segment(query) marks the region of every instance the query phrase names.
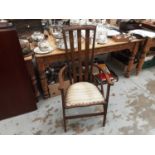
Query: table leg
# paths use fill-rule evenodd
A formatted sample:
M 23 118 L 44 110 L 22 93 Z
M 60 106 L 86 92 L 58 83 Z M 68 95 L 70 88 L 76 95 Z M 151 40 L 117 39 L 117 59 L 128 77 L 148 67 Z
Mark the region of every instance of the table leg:
M 38 103 L 38 98 L 40 95 L 40 93 L 37 86 L 37 81 L 36 76 L 32 76 L 31 80 L 34 87 L 35 97 L 36 95 L 36 100 Z
M 142 69 L 142 65 L 143 66 L 146 54 L 145 51 L 143 51 L 139 60 L 138 65 L 137 63 L 136 75 L 140 75 L 139 74 Z
M 129 60 L 128 66 L 126 72 L 125 73 L 125 77 L 129 78 L 130 76 L 131 70 L 132 70 L 135 58 L 136 55 L 138 51 L 139 43 L 135 43 L 135 45 L 132 51 L 130 52 L 132 52 L 130 57 Z
M 143 48 L 139 61 L 137 65 L 136 74 L 137 76 L 139 74 L 142 69 L 142 65 L 143 66 L 146 55 L 150 48 L 150 45 L 151 39 L 146 39 L 148 40 L 144 43 Z
M 44 98 L 49 98 L 50 96 L 47 82 L 45 71 L 39 73 L 40 77 L 41 87 L 42 85 L 43 94 Z
M 37 61 L 39 75 L 39 79 L 40 79 L 41 86 L 43 93 L 43 97 L 45 98 L 49 98 L 50 96 L 49 89 L 48 88 L 48 84 L 45 72 L 45 68 L 46 70 L 44 63 L 41 61 Z
M 34 93 L 35 93 L 36 101 L 38 101 L 38 98 L 40 94 L 38 88 L 37 84 L 37 80 L 35 74 L 33 65 L 32 60 L 28 60 L 30 61 L 26 61 L 26 65 L 29 75 L 30 76 L 33 87 Z

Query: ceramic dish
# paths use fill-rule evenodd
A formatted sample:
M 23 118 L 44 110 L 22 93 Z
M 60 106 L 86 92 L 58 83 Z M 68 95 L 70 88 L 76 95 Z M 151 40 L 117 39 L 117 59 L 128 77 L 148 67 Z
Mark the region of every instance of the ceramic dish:
M 62 39 L 63 38 L 62 33 L 58 32 L 54 32 L 53 35 L 56 39 Z
M 32 39 L 36 41 L 40 41 L 44 39 L 44 34 L 43 34 L 40 32 L 34 32 L 31 36 Z
M 107 36 L 110 37 L 115 36 L 120 34 L 121 33 L 115 30 L 108 30 L 107 32 Z
M 96 38 L 96 42 L 99 44 L 103 44 L 107 43 L 107 36 L 105 35 L 97 35 Z
M 42 42 L 41 40 L 38 44 L 38 48 L 39 47 L 41 51 L 49 51 L 47 50 L 51 47 L 48 41 L 44 40 Z
M 55 48 L 49 47 L 47 51 L 41 51 L 39 47 L 36 47 L 34 50 L 35 53 L 40 54 L 46 54 L 52 52 L 54 49 Z
M 57 48 L 62 49 L 63 49 L 64 51 L 65 47 L 64 43 L 58 43 L 57 46 Z M 77 48 L 78 47 L 77 43 L 74 43 L 74 48 Z M 70 44 L 68 42 L 67 47 L 68 45 L 68 49 L 70 49 Z

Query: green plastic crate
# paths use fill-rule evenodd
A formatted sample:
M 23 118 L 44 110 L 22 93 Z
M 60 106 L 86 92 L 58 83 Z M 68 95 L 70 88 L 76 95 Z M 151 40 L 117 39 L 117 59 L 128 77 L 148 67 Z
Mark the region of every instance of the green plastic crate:
M 150 67 L 155 66 L 155 56 L 154 58 L 148 61 L 144 62 L 143 67 L 141 68 L 145 69 Z

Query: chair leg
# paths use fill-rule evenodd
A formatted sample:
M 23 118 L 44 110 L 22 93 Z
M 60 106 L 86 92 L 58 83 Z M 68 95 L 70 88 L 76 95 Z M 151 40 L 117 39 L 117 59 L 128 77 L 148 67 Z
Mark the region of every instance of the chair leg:
M 65 107 L 65 105 L 64 107 L 65 103 L 64 101 L 65 101 L 64 97 L 65 98 L 64 92 L 65 91 L 61 90 L 62 104 L 63 114 L 63 118 L 64 132 L 66 132 L 67 131 L 66 122 Z
M 109 102 L 109 98 L 110 90 L 110 85 L 108 83 L 107 87 L 106 100 L 107 104 Z
M 104 113 L 103 126 L 105 126 L 106 122 L 107 111 L 108 107 L 109 98 L 110 90 L 110 85 L 108 83 L 107 88 L 106 101 L 107 102 L 103 105 L 104 109 Z
M 107 103 L 103 105 L 104 109 L 104 114 L 103 117 L 104 115 L 103 122 L 103 128 L 105 126 L 106 122 L 107 109 Z
M 64 128 L 64 132 L 67 132 L 66 121 L 65 113 L 65 109 L 63 107 L 63 118 Z
M 64 118 L 64 132 L 67 132 L 66 122 L 66 118 Z

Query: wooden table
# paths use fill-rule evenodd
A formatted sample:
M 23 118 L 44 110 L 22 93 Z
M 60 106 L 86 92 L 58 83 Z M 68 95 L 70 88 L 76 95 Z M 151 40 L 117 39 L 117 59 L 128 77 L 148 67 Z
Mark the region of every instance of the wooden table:
M 31 56 L 26 56 L 28 57 L 24 57 L 24 58 L 26 65 L 27 70 L 30 78 L 31 78 L 33 88 L 36 99 L 38 102 L 38 98 L 40 94 L 38 89 L 37 82 L 34 69 L 33 62 L 32 61 L 33 57 Z
M 141 42 L 141 39 L 136 39 L 130 42 L 116 42 L 111 39 L 108 39 L 108 41 L 106 44 L 102 45 L 100 45 L 96 43 L 95 47 L 95 51 L 94 54 L 96 55 L 103 54 L 107 53 L 120 51 L 125 49 L 129 49 L 131 52 L 132 53 L 130 57 L 128 66 L 127 71 L 125 74 L 126 77 L 129 77 L 132 69 L 136 53 L 138 52 L 139 43 Z M 39 54 L 35 54 L 35 58 L 37 63 L 40 79 L 40 81 L 43 91 L 44 98 L 48 98 L 50 95 L 49 93 L 47 80 L 45 72 L 46 67 L 50 66 L 48 65 L 54 62 L 63 61 L 65 60 L 65 52 L 64 50 L 56 49 L 53 52 L 46 54 L 43 55 Z M 48 40 L 52 46 L 53 45 L 56 48 L 55 40 L 51 35 L 50 37 L 49 35 Z
M 147 38 L 149 39 L 145 39 L 143 42 L 143 50 L 142 50 L 140 58 L 137 66 L 136 75 L 138 75 L 142 69 L 145 59 L 146 56 L 150 49 L 150 48 L 155 47 L 155 39 L 151 38 Z M 145 21 L 141 23 L 142 27 L 142 28 L 147 29 L 154 31 L 155 31 L 155 23 L 149 21 Z
M 147 54 L 150 50 L 150 48 L 155 47 L 155 39 L 151 38 L 149 38 L 145 40 L 143 45 L 143 49 L 141 55 L 137 66 L 136 75 L 138 75 L 142 69 L 145 59 L 145 58 Z
M 155 30 L 155 24 L 151 22 L 145 21 L 141 23 L 143 28 L 146 28 L 151 30 Z

